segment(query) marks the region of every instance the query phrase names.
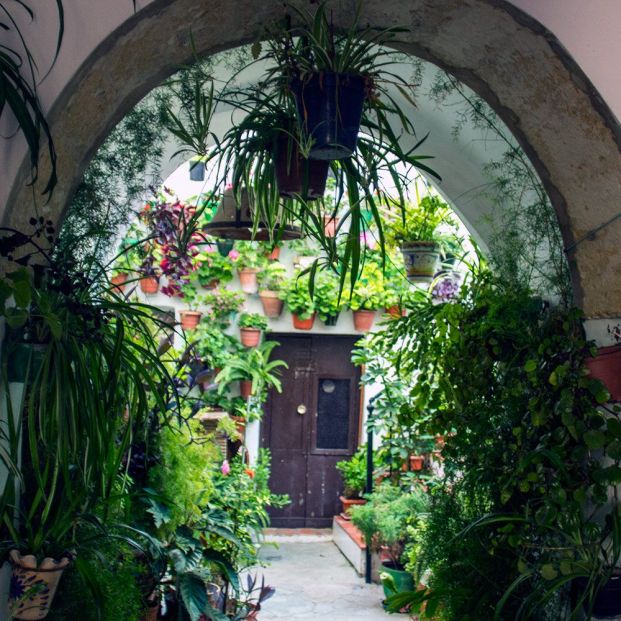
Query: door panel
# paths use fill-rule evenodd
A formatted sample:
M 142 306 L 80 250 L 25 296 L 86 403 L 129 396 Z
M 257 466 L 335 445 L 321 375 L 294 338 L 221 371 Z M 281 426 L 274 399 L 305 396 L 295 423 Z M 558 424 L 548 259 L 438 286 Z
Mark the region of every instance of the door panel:
M 273 525 L 291 527 L 303 526 L 316 527 L 329 526 L 333 516 L 340 510 L 341 478 L 335 467 L 336 462 L 353 454 L 357 448 L 360 403 L 359 372 L 350 361 L 351 351 L 357 337 L 275 335 L 271 337 L 280 343 L 273 355 L 286 361 L 290 367 L 282 373 L 283 389 L 282 395 L 272 391 L 269 397 L 262 432 L 262 444 L 272 451 L 272 470 L 270 486 L 275 493 L 288 493 L 293 503 L 284 509 L 270 511 Z

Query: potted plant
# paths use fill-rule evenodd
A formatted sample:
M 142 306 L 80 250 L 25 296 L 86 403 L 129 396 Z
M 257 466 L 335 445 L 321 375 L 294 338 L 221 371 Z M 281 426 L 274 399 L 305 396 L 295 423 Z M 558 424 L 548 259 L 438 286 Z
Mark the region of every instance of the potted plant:
M 293 323 L 294 328 L 301 330 L 311 330 L 314 324 L 315 316 L 315 304 L 310 294 L 308 274 L 304 275 L 298 274 L 288 280 L 286 284 L 280 292 L 280 296 L 287 306 L 288 310 L 292 313 Z
M 265 341 L 257 347 L 239 356 L 233 356 L 226 360 L 221 371 L 216 378 L 221 393 L 225 390 L 232 381 L 240 381 L 242 397 L 258 396 L 261 400 L 265 397 L 267 389 L 273 388 L 279 392 L 283 391 L 279 377 L 279 368 L 289 368 L 285 361 L 279 360 L 270 360 L 273 349 L 280 344 L 275 341 Z
M 436 442 L 434 436 L 426 435 L 421 435 L 416 440 L 412 448 L 412 452 L 409 457 L 409 469 L 414 472 L 418 472 L 424 469 L 426 458 L 426 456 L 432 453 L 436 446 Z
M 323 321 L 326 326 L 336 326 L 340 314 L 346 303 L 343 298 L 345 294 L 341 295 L 340 286 L 340 281 L 337 275 L 332 272 L 322 272 L 316 276 L 314 295 L 314 302 L 319 318 Z
M 354 286 L 348 303 L 353 313 L 354 326 L 357 331 L 367 332 L 372 328 L 377 310 L 383 307 L 385 298 L 384 285 L 384 277 L 381 267 L 374 262 L 369 261 L 365 265 L 359 278 Z
M 240 339 L 242 344 L 246 347 L 256 347 L 259 345 L 261 338 L 261 334 L 268 328 L 268 323 L 266 319 L 263 315 L 252 313 L 241 313 L 238 324 L 240 331 Z
M 367 459 L 366 446 L 361 446 L 351 458 L 337 462 L 336 467 L 341 474 L 344 486 L 344 492 L 340 497 L 343 507 L 342 517 L 349 520 L 351 516 L 351 508 L 356 505 L 366 504 L 366 500 L 361 497 L 366 487 L 367 469 Z
M 447 235 L 440 232 L 441 225 L 453 226 L 450 207 L 437 196 L 429 195 L 419 200 L 416 205 L 406 205 L 402 217 L 396 218 L 389 226 L 389 236 L 397 242 L 400 246 L 404 261 L 408 280 L 415 283 L 431 282 L 438 270 L 442 249 L 443 240 Z
M 265 259 L 260 252 L 256 242 L 246 241 L 239 241 L 235 249 L 230 252 L 229 256 L 238 272 L 241 288 L 245 293 L 254 294 L 258 292 L 258 287 L 257 274 L 264 263 Z
M 283 300 L 280 299 L 279 294 L 285 282 L 286 274 L 286 269 L 280 262 L 272 262 L 259 272 L 258 277 L 259 295 L 265 315 L 269 318 L 276 318 L 281 315 L 283 307 Z
M 194 330 L 198 325 L 203 315 L 202 311 L 197 310 L 197 309 L 203 299 L 197 294 L 197 290 L 194 284 L 190 282 L 183 285 L 181 288 L 183 298 L 187 303 L 189 308 L 185 309 L 179 311 L 181 329 L 185 330 Z
M 201 298 L 207 310 L 206 312 L 209 322 L 220 327 L 220 329 L 226 328 L 244 305 L 246 298 L 243 293 L 232 289 L 222 288 L 218 288 L 205 293 Z
M 150 252 L 142 261 L 138 271 L 140 276 L 140 288 L 143 293 L 147 295 L 155 295 L 159 290 L 159 281 L 160 275 L 158 270 L 155 266 L 156 262 L 156 257 Z
M 227 257 L 223 257 L 217 252 L 201 252 L 194 257 L 196 266 L 192 274 L 192 278 L 198 281 L 201 286 L 207 289 L 214 289 L 221 284 L 231 281 L 233 276 L 233 267 L 231 262 Z

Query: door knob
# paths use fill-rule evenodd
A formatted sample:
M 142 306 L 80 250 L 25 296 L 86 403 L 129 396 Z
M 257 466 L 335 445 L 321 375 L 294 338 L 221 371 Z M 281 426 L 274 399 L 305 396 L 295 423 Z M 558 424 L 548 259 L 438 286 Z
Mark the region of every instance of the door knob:
M 300 404 L 297 408 L 297 413 L 300 415 L 304 415 L 307 411 L 307 409 L 305 405 L 304 404 Z

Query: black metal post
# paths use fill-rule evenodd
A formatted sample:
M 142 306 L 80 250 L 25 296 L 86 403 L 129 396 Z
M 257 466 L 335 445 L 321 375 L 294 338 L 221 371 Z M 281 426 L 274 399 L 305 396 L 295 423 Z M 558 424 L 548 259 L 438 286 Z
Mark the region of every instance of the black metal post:
M 366 482 L 366 493 L 369 494 L 373 492 L 373 429 L 369 422 L 372 417 L 374 410 L 374 402 L 379 397 L 379 393 L 370 399 L 367 408 L 367 459 Z M 366 542 L 365 555 L 365 582 L 369 585 L 372 581 L 372 558 L 370 542 Z

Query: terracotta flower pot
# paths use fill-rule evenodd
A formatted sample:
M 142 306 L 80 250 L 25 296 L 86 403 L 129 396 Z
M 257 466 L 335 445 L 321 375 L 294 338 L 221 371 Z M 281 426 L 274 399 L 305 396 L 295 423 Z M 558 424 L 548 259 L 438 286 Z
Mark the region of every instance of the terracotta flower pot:
M 257 281 L 257 277 L 258 269 L 254 268 L 244 268 L 238 272 L 241 288 L 243 292 L 251 294 L 257 293 L 258 288 Z
M 252 395 L 252 389 L 253 389 L 251 380 L 240 380 L 240 394 L 242 398 L 247 399 Z
M 621 401 L 621 344 L 599 348 L 597 357 L 586 359 L 586 365 L 592 377 L 603 382 L 610 394 L 613 401 Z
M 114 276 L 110 279 L 110 283 L 112 284 L 114 289 L 119 293 L 124 292 L 127 279 L 128 281 L 128 275 L 124 273 L 121 273 Z
M 326 237 L 335 237 L 337 228 L 340 220 L 338 217 L 333 217 L 330 215 L 324 215 L 324 233 Z
M 249 348 L 256 347 L 259 345 L 261 338 L 261 330 L 256 328 L 246 327 L 240 329 L 240 338 L 242 345 Z
M 393 305 L 393 306 L 386 308 L 386 314 L 393 318 L 397 319 L 403 317 L 405 317 L 407 312 L 405 308 L 402 308 L 398 305 Z
M 302 319 L 298 317 L 298 316 L 294 314 L 292 315 L 293 325 L 294 328 L 300 330 L 311 330 L 313 327 L 316 315 L 314 312 L 310 317 L 306 319 Z
M 49 557 L 44 559 L 38 567 L 35 555 L 22 555 L 16 550 L 11 550 L 9 556 L 12 568 L 9 598 L 9 606 L 12 611 L 14 618 L 28 621 L 43 619 L 47 616 L 64 569 L 69 565 L 70 560 L 67 556 L 58 561 Z
M 273 248 L 271 252 L 267 253 L 266 254 L 266 258 L 271 261 L 275 261 L 279 259 L 281 251 L 281 246 L 277 246 Z
M 220 283 L 220 279 L 214 278 L 216 279 L 212 279 L 204 284 L 202 284 L 203 288 L 207 289 L 208 290 L 213 290 L 217 288 Z
M 368 332 L 372 327 L 374 322 L 375 316 L 375 311 L 361 309 L 353 312 L 353 316 L 354 326 L 355 330 L 363 332 Z
M 279 297 L 278 292 L 267 290 L 259 291 L 259 295 L 265 316 L 269 318 L 276 318 L 280 316 L 282 312 L 284 303 Z
M 436 242 L 428 241 L 413 241 L 404 243 L 401 248 L 408 280 L 414 283 L 423 283 L 432 281 L 437 271 L 440 258 L 440 247 Z
M 341 495 L 339 498 L 343 506 L 343 515 L 346 519 L 350 519 L 350 511 L 353 506 L 362 505 L 366 504 L 367 501 L 363 499 L 353 499 L 347 498 Z
M 147 295 L 153 295 L 157 293 L 159 289 L 159 281 L 156 277 L 152 276 L 143 277 L 140 281 L 140 285 L 141 291 Z
M 198 325 L 200 321 L 202 316 L 202 312 L 189 310 L 180 311 L 180 320 L 181 326 L 183 330 L 191 330 L 195 329 Z
M 424 456 L 416 455 L 410 455 L 409 460 L 410 471 L 419 471 L 423 470 L 425 460 Z

